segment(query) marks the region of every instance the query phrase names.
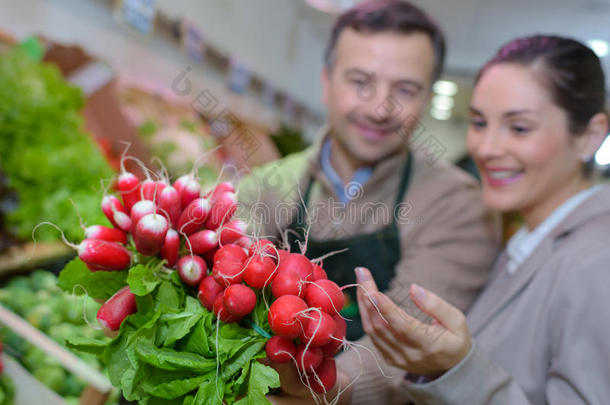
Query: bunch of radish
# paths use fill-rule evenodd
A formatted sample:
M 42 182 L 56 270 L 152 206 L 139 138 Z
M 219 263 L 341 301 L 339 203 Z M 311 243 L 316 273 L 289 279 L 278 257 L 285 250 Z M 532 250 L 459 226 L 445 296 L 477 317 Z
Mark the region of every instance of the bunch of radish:
M 85 229 L 85 238 L 77 247 L 79 256 L 91 271 L 119 271 L 153 257 L 164 260 L 166 269 L 175 269 L 185 285 L 191 287 L 203 306 L 214 313 L 219 321 L 227 323 L 240 321 L 255 309 L 258 297 L 267 301 L 269 326 L 273 334 L 266 346 L 267 357 L 274 363 L 292 362 L 312 390 L 324 394 L 335 385 L 337 375 L 334 358 L 345 342 L 346 322 L 339 314 L 345 301 L 341 287 L 328 278 L 322 267 L 301 254 L 279 249 L 270 241 L 263 239 L 255 241 L 246 235 L 246 222 L 232 218 L 237 208 L 235 189 L 230 182 L 220 183 L 206 192 L 192 175 L 181 176 L 171 185 L 169 181 L 148 179 L 141 181 L 133 174 L 123 170 L 117 181 L 117 195 L 107 195 L 102 199 L 101 208 L 113 227 L 94 225 Z M 98 311 L 97 318 L 101 325 L 116 331 L 127 316 L 137 311 L 135 296 L 126 285 L 105 302 Z
M 168 181 L 147 179 L 141 182 L 134 174 L 123 170 L 116 182 L 117 195 L 104 195 L 101 204 L 102 211 L 114 227 L 95 225 L 85 228 L 85 239 L 76 247 L 80 258 L 91 271 L 116 271 L 128 269 L 136 261 L 134 255 L 164 259 L 166 268 L 177 270 L 181 279 L 186 285 L 197 287 L 206 275 L 215 253 L 222 246 L 233 246 L 240 249 L 249 247 L 250 239 L 245 237 L 246 223 L 232 218 L 237 208 L 237 201 L 234 186 L 228 182 L 219 183 L 212 190 L 204 191 L 198 181 L 191 175 L 182 176 L 172 184 Z M 135 295 L 126 287 L 107 300 L 96 316 L 102 325 L 112 330 L 117 330 L 125 317 L 136 311 Z M 143 262 L 141 256 L 137 262 Z

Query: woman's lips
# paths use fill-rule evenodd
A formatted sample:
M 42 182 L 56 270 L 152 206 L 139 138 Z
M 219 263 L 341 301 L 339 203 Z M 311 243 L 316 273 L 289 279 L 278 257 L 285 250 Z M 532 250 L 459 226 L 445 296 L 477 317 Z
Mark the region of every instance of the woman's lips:
M 486 170 L 484 174 L 487 182 L 490 186 L 499 187 L 508 185 L 513 183 L 520 179 L 523 176 L 524 172 L 523 170 L 515 170 L 499 169 L 497 170 Z

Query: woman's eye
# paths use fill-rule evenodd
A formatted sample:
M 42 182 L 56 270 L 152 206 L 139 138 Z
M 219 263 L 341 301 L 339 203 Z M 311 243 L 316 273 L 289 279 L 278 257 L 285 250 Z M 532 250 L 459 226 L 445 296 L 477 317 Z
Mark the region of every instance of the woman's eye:
M 358 86 L 363 86 L 368 83 L 367 82 L 367 81 L 363 79 L 350 79 L 350 82 L 355 85 Z
M 512 125 L 514 126 L 511 126 L 511 131 L 516 134 L 520 135 L 528 133 L 530 130 L 530 128 L 525 126 L 516 125 Z
M 485 127 L 486 126 L 486 122 L 482 120 L 478 119 L 471 119 L 470 124 L 472 127 L 480 129 Z
M 398 91 L 401 95 L 412 96 L 414 96 L 416 92 L 413 90 L 409 88 L 399 88 Z

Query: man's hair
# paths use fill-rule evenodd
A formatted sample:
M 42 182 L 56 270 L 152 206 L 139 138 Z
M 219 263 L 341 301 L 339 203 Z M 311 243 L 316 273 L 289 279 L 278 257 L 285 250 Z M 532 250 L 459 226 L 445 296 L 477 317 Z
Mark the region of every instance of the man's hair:
M 417 7 L 405 1 L 397 0 L 371 0 L 360 3 L 341 14 L 335 23 L 325 51 L 325 64 L 328 71 L 332 70 L 335 60 L 335 52 L 336 44 L 341 33 L 346 28 L 351 28 L 358 32 L 370 33 L 393 32 L 408 34 L 419 32 L 425 33 L 430 37 L 435 53 L 435 65 L 433 80 L 437 80 L 442 73 L 445 56 L 445 40 L 444 35 L 438 26 L 427 14 Z

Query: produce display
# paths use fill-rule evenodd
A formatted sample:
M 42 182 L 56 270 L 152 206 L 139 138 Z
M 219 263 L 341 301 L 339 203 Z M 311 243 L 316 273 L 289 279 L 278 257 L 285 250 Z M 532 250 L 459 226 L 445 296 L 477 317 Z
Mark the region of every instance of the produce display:
M 96 316 L 100 325 L 116 335 L 112 340 L 80 337 L 68 338 L 68 346 L 74 350 L 94 354 L 108 367 L 108 375 L 113 385 L 120 388 L 125 398 L 143 404 L 268 404 L 265 394 L 280 384 L 278 373 L 267 364 L 292 362 L 312 393 L 324 394 L 334 386 L 336 379 L 334 356 L 345 343 L 345 322 L 339 314 L 344 298 L 341 288 L 327 278 L 320 262 L 312 262 L 302 254 L 280 249 L 267 240 L 254 238 L 246 234 L 247 223 L 233 217 L 237 207 L 234 185 L 225 181 L 206 191 L 192 175 L 182 176 L 172 183 L 160 176 L 142 181 L 123 169 L 116 182 L 116 195 L 105 195 L 101 200 L 101 210 L 114 227 L 95 226 L 88 229 L 84 241 L 72 245 L 79 255 L 61 272 L 58 283 L 64 290 L 83 294 L 104 301 Z
M 105 219 L 99 210 L 99 200 L 94 190 L 100 189 L 100 180 L 112 178 L 113 173 L 92 139 L 82 131 L 82 118 L 78 112 L 83 105 L 83 96 L 80 89 L 71 86 L 64 80 L 56 67 L 34 60 L 23 51 L 18 49 L 0 56 L 0 168 L 6 177 L 6 188 L 14 191 L 18 197 L 16 203 L 1 205 L 0 209 L 4 215 L 4 224 L 11 233 L 23 240 L 31 240 L 33 227 L 44 220 L 58 224 L 69 238 L 79 238 L 82 232 L 75 216 L 75 205 L 81 215 L 93 223 L 104 223 Z M 57 239 L 57 233 L 49 229 L 41 229 L 36 235 L 37 240 Z
M 57 277 L 50 272 L 38 270 L 27 276 L 14 277 L 4 288 L 0 289 L 0 303 L 19 315 L 59 344 L 64 345 L 67 338 L 85 337 L 102 340 L 107 339 L 102 331 L 88 326 L 86 320 L 93 321 L 101 304 L 97 303 L 91 298 L 83 296 L 79 297 L 64 292 L 57 287 Z M 84 381 L 66 371 L 59 362 L 6 327 L 1 327 L 0 336 L 5 345 L 6 351 L 18 360 L 34 377 L 64 398 L 68 404 L 78 404 L 80 396 L 86 385 Z M 81 358 L 93 367 L 102 369 L 95 355 L 84 354 Z M 117 404 L 117 393 L 105 404 Z
M 0 357 L 0 405 L 12 405 L 15 394 L 15 387 L 13 382 L 9 376 L 4 373 L 4 366 L 3 361 Z M 3 346 L 0 341 L 0 356 L 3 350 Z

